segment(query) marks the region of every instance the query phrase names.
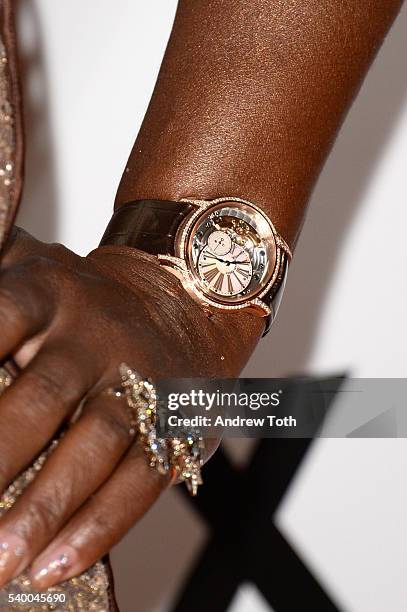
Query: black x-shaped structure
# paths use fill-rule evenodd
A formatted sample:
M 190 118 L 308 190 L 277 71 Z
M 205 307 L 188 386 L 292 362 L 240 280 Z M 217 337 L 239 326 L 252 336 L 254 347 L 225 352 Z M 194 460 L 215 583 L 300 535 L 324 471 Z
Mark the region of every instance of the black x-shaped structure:
M 310 446 L 312 439 L 291 438 L 293 439 L 260 439 L 247 469 L 237 469 L 230 462 L 221 448 L 204 468 L 204 484 L 197 497 L 188 499 L 210 526 L 211 535 L 173 608 L 173 612 L 226 612 L 239 586 L 245 582 L 254 583 L 275 612 L 340 612 L 338 608 L 324 591 L 322 587 L 274 524 L 273 517 L 292 479 Z

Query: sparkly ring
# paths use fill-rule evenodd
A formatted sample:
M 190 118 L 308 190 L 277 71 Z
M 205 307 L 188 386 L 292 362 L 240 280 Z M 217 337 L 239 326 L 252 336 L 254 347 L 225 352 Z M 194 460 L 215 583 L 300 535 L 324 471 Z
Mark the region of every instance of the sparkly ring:
M 130 434 L 142 442 L 151 467 L 156 469 L 160 474 L 172 474 L 174 479 L 184 481 L 191 495 L 196 495 L 199 485 L 202 484 L 201 467 L 203 463 L 202 456 L 204 449 L 204 442 L 202 437 L 196 434 L 185 432 L 185 437 L 161 438 L 157 436 L 156 428 L 157 406 L 157 395 L 155 387 L 150 380 L 142 379 L 140 375 L 123 363 L 120 367 L 122 389 L 110 389 L 109 393 L 119 398 L 124 397 L 127 403 L 130 425 Z

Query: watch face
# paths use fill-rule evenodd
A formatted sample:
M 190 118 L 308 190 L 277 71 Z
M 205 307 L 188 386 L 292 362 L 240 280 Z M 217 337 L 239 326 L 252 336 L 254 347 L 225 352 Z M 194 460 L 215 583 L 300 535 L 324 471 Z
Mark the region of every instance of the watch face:
M 195 283 L 200 291 L 214 301 L 223 304 L 237 304 L 255 297 L 264 289 L 271 278 L 276 264 L 276 246 L 272 226 L 260 210 L 246 203 L 228 201 L 209 206 L 195 215 L 184 231 L 181 255 L 186 259 Z

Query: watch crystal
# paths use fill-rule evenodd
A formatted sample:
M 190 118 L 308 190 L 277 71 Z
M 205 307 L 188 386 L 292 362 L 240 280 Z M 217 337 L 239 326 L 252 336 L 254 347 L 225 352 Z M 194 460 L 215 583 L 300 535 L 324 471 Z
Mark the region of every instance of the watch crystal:
M 276 247 L 273 230 L 270 223 L 259 209 L 247 203 L 227 201 L 204 209 L 187 230 L 186 255 L 195 282 L 200 290 L 211 299 L 225 304 L 243 302 L 258 295 L 271 279 L 276 263 Z

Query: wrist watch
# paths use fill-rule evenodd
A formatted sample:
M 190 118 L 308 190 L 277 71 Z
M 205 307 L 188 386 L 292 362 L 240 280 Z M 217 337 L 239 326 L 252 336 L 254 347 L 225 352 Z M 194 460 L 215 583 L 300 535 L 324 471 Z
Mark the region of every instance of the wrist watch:
M 265 335 L 275 319 L 284 288 L 291 251 L 270 220 L 260 208 L 251 202 L 235 197 L 223 197 L 210 200 L 184 199 L 180 201 L 140 200 L 126 203 L 116 210 L 101 241 L 101 245 L 127 245 L 157 256 L 160 263 L 177 276 L 187 291 L 208 313 L 219 312 L 231 312 L 244 309 L 265 318 Z

